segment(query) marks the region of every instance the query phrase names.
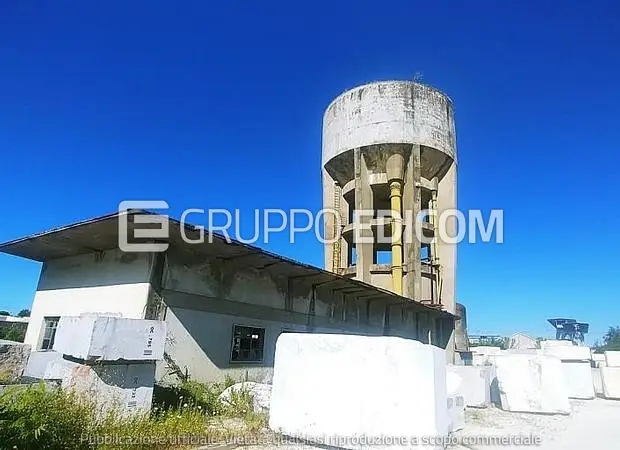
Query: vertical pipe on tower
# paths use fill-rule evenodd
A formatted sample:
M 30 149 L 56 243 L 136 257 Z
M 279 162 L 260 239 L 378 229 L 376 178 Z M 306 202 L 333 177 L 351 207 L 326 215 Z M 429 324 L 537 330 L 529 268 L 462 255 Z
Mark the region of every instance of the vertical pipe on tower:
M 431 192 L 430 212 L 429 216 L 433 227 L 433 239 L 431 245 L 431 259 L 430 257 L 431 268 L 435 270 L 435 280 L 430 280 L 433 285 L 434 283 L 437 295 L 432 299 L 441 305 L 441 294 L 440 290 L 441 276 L 441 269 L 439 259 L 438 247 L 439 231 L 439 220 L 437 208 L 437 200 L 438 182 L 437 178 L 432 179 L 433 189 Z M 431 285 L 431 290 L 434 288 Z
M 390 198 L 392 214 L 392 235 L 391 254 L 392 264 L 391 268 L 392 276 L 392 289 L 395 294 L 402 295 L 403 273 L 402 232 L 402 212 L 401 208 L 402 186 L 402 181 L 393 179 L 390 183 Z
M 400 153 L 394 153 L 387 158 L 386 169 L 390 190 L 390 205 L 392 213 L 391 228 L 392 228 L 391 251 L 391 256 L 392 262 L 391 266 L 392 284 L 392 291 L 401 296 L 403 292 L 403 255 L 402 232 L 402 193 L 404 170 L 404 156 Z

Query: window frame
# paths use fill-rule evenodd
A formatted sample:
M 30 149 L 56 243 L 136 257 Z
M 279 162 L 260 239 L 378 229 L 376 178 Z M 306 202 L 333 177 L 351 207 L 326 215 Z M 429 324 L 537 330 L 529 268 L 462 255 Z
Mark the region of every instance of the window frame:
M 52 351 L 59 322 L 61 316 L 44 316 L 43 319 L 42 330 L 39 348 L 39 350 L 46 351 Z M 52 335 L 50 338 L 46 338 L 46 333 L 48 328 L 53 329 Z M 48 321 L 54 321 L 55 323 L 53 327 L 48 327 Z M 46 349 L 45 345 L 45 341 L 49 341 L 49 345 Z
M 260 364 L 264 362 L 265 358 L 265 347 L 266 331 L 266 327 L 262 326 L 250 325 L 238 323 L 232 323 L 230 344 L 229 363 L 232 364 Z M 262 340 L 260 339 L 262 345 L 261 352 L 261 360 L 234 360 L 233 357 L 234 347 L 235 331 L 237 327 L 247 328 L 261 330 L 262 332 Z

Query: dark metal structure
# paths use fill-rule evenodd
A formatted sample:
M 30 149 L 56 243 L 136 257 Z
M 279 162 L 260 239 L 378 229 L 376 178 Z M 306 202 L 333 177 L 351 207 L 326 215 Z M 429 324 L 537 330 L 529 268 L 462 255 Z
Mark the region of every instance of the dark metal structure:
M 585 334 L 587 334 L 589 330 L 589 324 L 577 322 L 575 319 L 558 318 L 548 319 L 548 321 L 556 330 L 556 340 L 568 340 L 577 343 L 583 343 Z

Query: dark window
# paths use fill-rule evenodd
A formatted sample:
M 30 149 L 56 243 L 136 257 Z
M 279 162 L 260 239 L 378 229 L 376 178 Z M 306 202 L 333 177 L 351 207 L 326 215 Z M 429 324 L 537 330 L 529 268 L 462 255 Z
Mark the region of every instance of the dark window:
M 357 266 L 356 265 L 357 257 L 357 253 L 355 245 L 350 245 L 349 248 L 349 267 Z
M 265 329 L 261 328 L 234 325 L 233 329 L 233 333 L 231 357 L 231 362 L 261 362 L 263 359 L 264 337 Z
M 44 327 L 43 338 L 41 348 L 43 350 L 52 350 L 56 331 L 58 325 L 59 317 L 44 317 Z

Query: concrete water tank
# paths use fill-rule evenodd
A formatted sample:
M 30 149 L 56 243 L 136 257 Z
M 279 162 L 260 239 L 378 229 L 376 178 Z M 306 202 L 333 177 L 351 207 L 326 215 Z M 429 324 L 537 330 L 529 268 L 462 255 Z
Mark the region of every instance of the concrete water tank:
M 415 229 L 403 219 L 408 214 L 415 218 L 420 210 L 432 209 L 439 213 L 456 207 L 457 158 L 453 104 L 449 97 L 435 88 L 412 81 L 380 81 L 356 87 L 336 97 L 326 109 L 323 121 L 322 167 L 324 208 L 336 210 L 338 215 L 325 215 L 324 236 L 335 240 L 325 245 L 325 268 L 367 282 L 420 302 L 439 305 L 454 314 L 456 245 L 440 242 L 436 221 L 427 219 L 422 225 L 423 235 L 435 243 L 425 243 L 406 238 L 413 235 Z M 363 210 L 373 210 L 372 217 L 359 219 L 364 225 L 362 233 L 373 237 L 373 243 L 358 243 L 354 230 L 355 214 Z M 446 226 L 448 235 L 455 235 L 455 220 L 448 220 Z M 378 239 L 378 235 L 399 236 L 403 238 L 385 242 Z M 383 210 L 397 212 L 386 219 L 379 212 Z

